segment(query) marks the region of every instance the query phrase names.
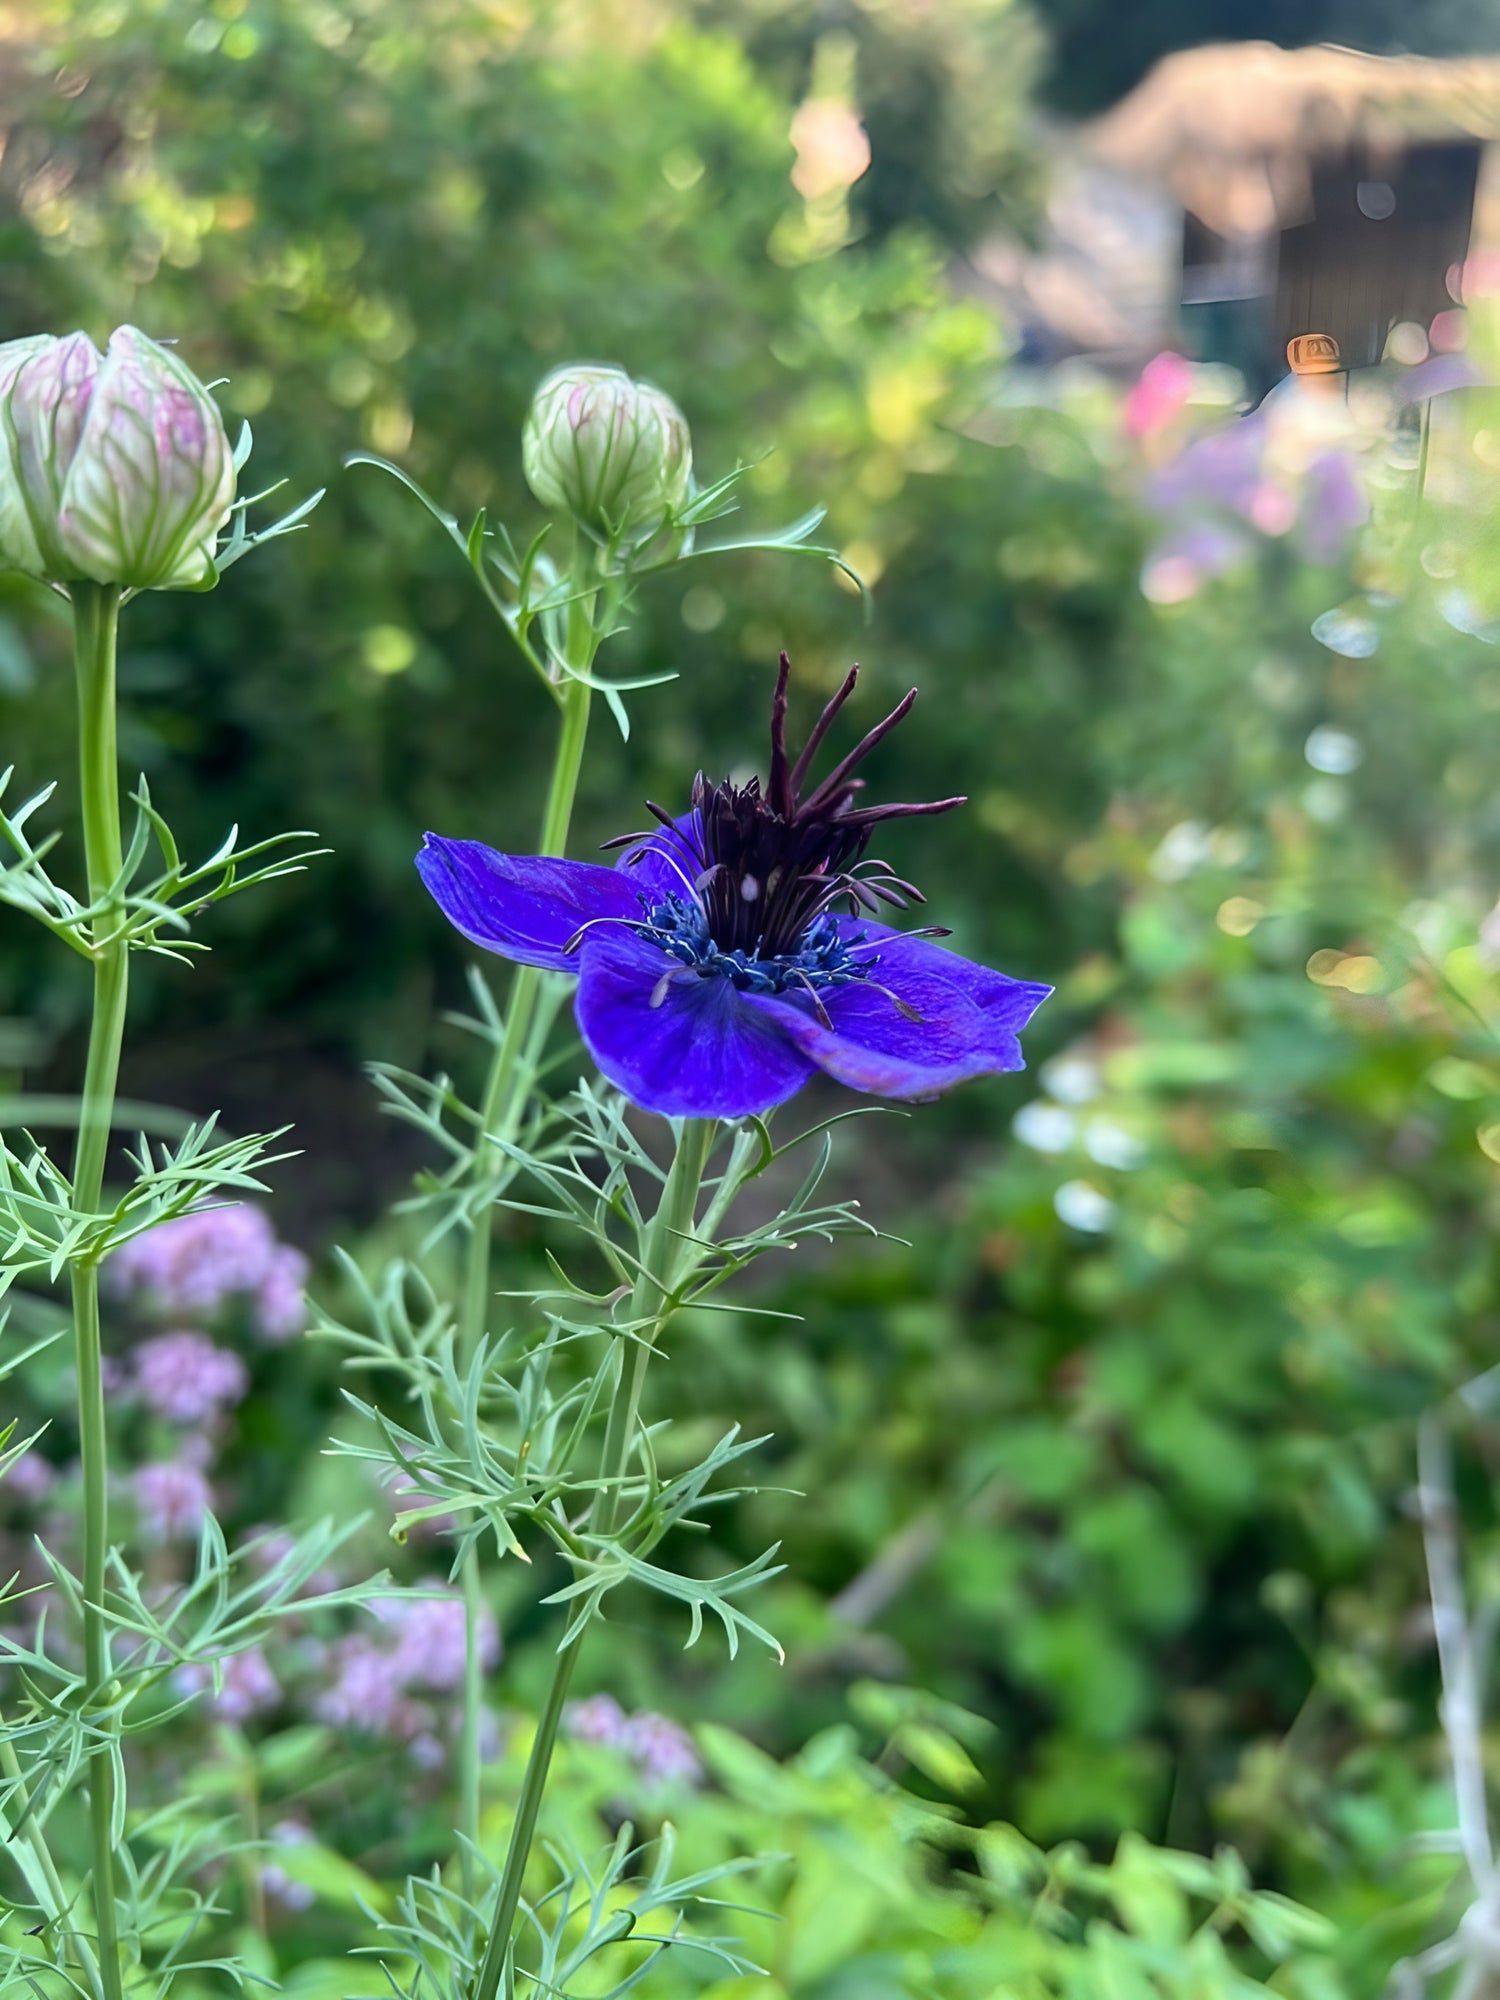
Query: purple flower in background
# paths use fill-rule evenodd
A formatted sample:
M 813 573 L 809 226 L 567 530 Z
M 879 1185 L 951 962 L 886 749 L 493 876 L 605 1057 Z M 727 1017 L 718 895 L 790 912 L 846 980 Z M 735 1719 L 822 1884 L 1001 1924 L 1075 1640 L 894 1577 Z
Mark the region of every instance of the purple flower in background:
M 156 1336 L 141 1343 L 135 1353 L 136 1382 L 144 1402 L 157 1415 L 180 1424 L 196 1424 L 218 1415 L 221 1408 L 239 1403 L 248 1389 L 248 1372 L 239 1355 L 216 1346 L 199 1332 L 177 1331 Z
M 930 1098 L 962 1080 L 1024 1067 L 1018 1035 L 1051 988 L 1010 978 L 932 945 L 933 930 L 903 933 L 873 921 L 864 913 L 922 898 L 866 851 L 875 828 L 888 820 L 949 810 L 959 798 L 922 805 L 860 806 L 856 766 L 903 719 L 915 699 L 914 690 L 804 797 L 803 789 L 813 757 L 857 680 L 854 668 L 824 710 L 795 764 L 785 749 L 788 661 L 783 653 L 772 712 L 770 773 L 766 787 L 696 779 L 689 814 L 676 820 L 654 805 L 659 829 L 611 843 L 625 849 L 618 867 L 500 854 L 476 842 L 428 835 L 416 865 L 443 913 L 472 943 L 522 963 L 579 974 L 576 1013 L 583 1038 L 603 1075 L 642 1108 L 670 1116 L 737 1118 L 764 1113 L 793 1095 L 820 1070 L 855 1090 L 902 1099 Z
M 626 1729 L 625 1746 L 635 1761 L 644 1780 L 652 1786 L 678 1784 L 696 1785 L 703 1778 L 703 1767 L 691 1737 L 683 1727 L 666 1716 L 652 1712 L 641 1712 L 630 1718 Z
M 429 1597 L 386 1598 L 371 1606 L 382 1630 L 380 1638 L 364 1632 L 341 1642 L 333 1651 L 334 1678 L 315 1704 L 321 1720 L 413 1742 L 432 1725 L 429 1711 L 411 1696 L 418 1691 L 451 1692 L 463 1685 L 465 1610 L 461 1597 L 451 1592 Z M 501 1651 L 498 1628 L 491 1613 L 482 1613 L 479 1637 L 480 1659 L 487 1669 L 497 1664 Z
M 261 1869 L 261 1885 L 267 1897 L 288 1912 L 301 1912 L 311 1907 L 315 1900 L 315 1893 L 309 1885 L 292 1880 L 282 1866 L 272 1861 Z M 270 1840 L 276 1847 L 285 1848 L 312 1844 L 314 1837 L 310 1829 L 302 1822 L 288 1819 L 277 1822 L 270 1830 Z
M 25 1452 L 0 1475 L 0 1499 L 23 1505 L 35 1505 L 47 1497 L 56 1481 L 56 1469 L 34 1449 Z
M 1263 467 L 1269 421 L 1263 412 L 1257 411 L 1193 439 L 1171 463 L 1157 471 L 1148 482 L 1147 495 L 1152 507 L 1163 512 L 1216 507 L 1250 518 L 1264 480 Z
M 1226 572 L 1248 556 L 1250 544 L 1243 532 L 1209 522 L 1169 533 L 1149 551 L 1142 568 L 1141 587 L 1144 595 L 1152 602 L 1163 604 L 1177 603 L 1193 597 L 1204 583 Z
M 209 1706 L 213 1714 L 224 1721 L 239 1723 L 273 1709 L 281 1698 L 280 1686 L 261 1649 L 252 1647 L 223 1659 L 219 1667 L 219 1692 L 213 1694 L 213 1671 L 208 1665 L 194 1663 L 183 1667 L 173 1678 L 182 1693 L 209 1692 Z
M 1305 553 L 1313 562 L 1324 563 L 1336 559 L 1353 533 L 1370 519 L 1370 504 L 1358 474 L 1354 457 L 1346 451 L 1331 450 L 1318 455 L 1309 465 L 1305 474 L 1300 536 Z
M 305 1288 L 309 1262 L 302 1253 L 291 1246 L 281 1245 L 276 1248 L 268 1266 L 254 1293 L 254 1313 L 261 1336 L 271 1344 L 282 1344 L 304 1330 L 307 1320 Z
M 580 1741 L 621 1749 L 626 1748 L 630 1719 L 617 1700 L 609 1693 L 600 1693 L 568 1704 L 564 1714 L 564 1726 L 568 1734 Z
M 318 1699 L 315 1710 L 320 1719 L 338 1727 L 349 1727 L 379 1734 L 408 1734 L 402 1726 L 410 1705 L 406 1702 L 404 1679 L 392 1655 L 363 1635 L 343 1641 L 335 1650 L 336 1673 L 332 1684 Z
M 383 1624 L 395 1635 L 392 1662 L 404 1686 L 448 1691 L 462 1686 L 465 1661 L 465 1608 L 462 1598 L 455 1593 L 442 1596 L 383 1599 L 373 1608 Z M 501 1652 L 498 1628 L 492 1614 L 484 1609 L 479 1623 L 479 1647 L 481 1663 L 487 1670 L 497 1665 Z
M 289 1338 L 305 1325 L 305 1303 L 301 1294 L 308 1267 L 300 1252 L 277 1242 L 271 1223 L 262 1211 L 243 1203 L 194 1211 L 148 1230 L 121 1247 L 109 1262 L 110 1281 L 117 1294 L 142 1299 L 153 1309 L 172 1318 L 211 1318 L 236 1299 L 247 1300 L 261 1336 L 275 1343 Z
M 442 1769 L 447 1762 L 448 1752 L 441 1739 L 430 1731 L 424 1731 L 412 1739 L 408 1747 L 411 1758 L 420 1770 L 432 1772 Z
M 211 1316 L 236 1294 L 252 1293 L 264 1278 L 276 1245 L 270 1221 L 260 1210 L 240 1203 L 189 1212 L 137 1236 L 115 1253 L 110 1266 L 113 1284 L 122 1293 L 143 1293 L 160 1309 L 173 1314 Z
M 152 1462 L 137 1468 L 132 1481 L 143 1532 L 150 1541 L 163 1542 L 195 1538 L 212 1501 L 208 1482 L 199 1466 L 186 1462 Z
M 576 1740 L 620 1751 L 630 1758 L 643 1780 L 651 1786 L 701 1782 L 703 1767 L 690 1735 L 680 1724 L 656 1712 L 627 1713 L 612 1695 L 602 1692 L 569 1704 L 564 1713 L 564 1729 Z

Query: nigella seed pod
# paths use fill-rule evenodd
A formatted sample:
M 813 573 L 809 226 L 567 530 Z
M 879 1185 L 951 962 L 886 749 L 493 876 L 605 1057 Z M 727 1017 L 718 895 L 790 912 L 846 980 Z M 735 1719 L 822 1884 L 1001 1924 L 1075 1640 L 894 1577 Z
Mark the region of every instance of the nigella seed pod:
M 201 381 L 171 352 L 128 325 L 116 330 L 102 356 L 87 335 L 39 336 L 0 345 L 0 564 L 55 583 L 89 580 L 135 590 L 202 586 L 212 581 L 215 540 L 228 517 L 236 488 L 233 456 L 218 407 Z
M 530 488 L 545 507 L 569 513 L 586 530 L 602 540 L 617 536 L 636 545 L 650 539 L 685 501 L 691 489 L 691 438 L 685 418 L 672 400 L 652 385 L 635 381 L 617 367 L 572 364 L 548 375 L 536 391 L 523 432 L 523 466 Z

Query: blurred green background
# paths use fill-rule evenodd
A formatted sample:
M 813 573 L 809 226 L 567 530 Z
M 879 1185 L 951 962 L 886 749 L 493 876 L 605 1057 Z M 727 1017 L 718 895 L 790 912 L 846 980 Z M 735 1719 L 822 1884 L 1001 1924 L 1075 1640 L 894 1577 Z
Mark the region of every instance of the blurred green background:
M 1109 381 L 1081 370 L 1023 383 L 1013 329 L 971 280 L 976 245 L 1037 227 L 1058 117 L 1104 106 L 1166 48 L 1216 35 L 1500 49 L 1493 1 L 1110 7 L 1093 0 L 663 0 L 219 0 L 32 0 L 0 11 L 0 336 L 129 320 L 171 339 L 255 433 L 254 482 L 330 488 L 308 531 L 242 567 L 208 598 L 145 598 L 125 628 L 122 742 L 188 849 L 213 847 L 225 825 L 315 827 L 333 851 L 302 877 L 214 913 L 210 958 L 141 978 L 123 1087 L 131 1096 L 298 1131 L 274 1204 L 281 1232 L 315 1254 L 396 1240 L 384 1213 L 420 1156 L 377 1110 L 362 1064 L 470 1061 L 440 1017 L 462 999 L 465 953 L 419 891 L 410 860 L 424 826 L 524 848 L 537 821 L 552 713 L 432 524 L 393 483 L 340 461 L 358 447 L 395 458 L 455 510 L 536 526 L 516 443 L 531 389 L 560 360 L 611 359 L 665 387 L 688 413 L 704 478 L 754 458 L 746 512 L 769 525 L 826 503 L 830 538 L 873 584 L 872 615 L 818 563 L 739 558 L 646 587 L 611 667 L 680 676 L 634 699 L 630 742 L 598 724 L 581 790 L 576 851 L 640 822 L 642 797 L 679 798 L 692 771 L 755 761 L 777 649 L 793 653 L 806 709 L 859 657 L 867 720 L 915 683 L 923 698 L 877 774 L 890 796 L 967 792 L 969 808 L 887 843 L 965 950 L 1060 990 L 1037 1024 L 1031 1072 L 862 1129 L 838 1173 L 900 1241 L 828 1253 L 797 1272 L 798 1326 L 745 1313 L 685 1325 L 652 1393 L 705 1437 L 731 1419 L 770 1433 L 770 1494 L 717 1518 L 717 1539 L 740 1555 L 780 1536 L 789 1570 L 765 1614 L 790 1646 L 788 1668 L 677 1656 L 643 1611 L 597 1668 L 633 1700 L 741 1728 L 780 1757 L 847 1714 L 850 1684 L 881 1681 L 974 1711 L 965 1810 L 1109 1853 L 1122 1831 L 1202 1852 L 1232 1839 L 1258 1875 L 1339 1924 L 1338 1975 L 1363 1992 L 1442 1927 L 1453 1863 L 1410 1844 L 1450 1815 L 1413 1479 L 1415 1418 L 1495 1359 L 1500 1075 L 1481 923 L 1500 887 L 1494 631 L 1440 615 L 1454 573 L 1482 604 L 1494 573 L 1486 478 L 1433 494 L 1434 539 L 1364 658 L 1330 651 L 1309 628 L 1357 579 L 1277 544 L 1181 603 L 1151 604 L 1138 585 L 1152 539 Z M 0 733 L 24 780 L 71 779 L 67 628 L 26 585 L 0 579 Z M 11 920 L 0 949 L 0 1008 L 15 1087 L 62 1091 L 76 1078 L 86 989 L 74 966 Z M 822 78 L 843 78 L 871 140 L 872 168 L 830 209 L 792 186 L 791 114 Z M 248 1520 L 319 1486 L 335 1364 L 315 1351 L 262 1395 L 285 1486 L 243 1495 Z M 1488 1480 L 1500 1434 L 1477 1421 L 1462 1455 L 1468 1547 L 1481 1569 L 1497 1552 Z M 525 1703 L 545 1666 L 544 1616 L 501 1595 L 510 1651 L 502 1698 Z M 1319 728 L 1354 740 L 1355 765 L 1319 776 L 1306 747 Z M 1056 1108 L 1046 1147 L 1016 1139 L 1010 1122 L 1039 1098 Z

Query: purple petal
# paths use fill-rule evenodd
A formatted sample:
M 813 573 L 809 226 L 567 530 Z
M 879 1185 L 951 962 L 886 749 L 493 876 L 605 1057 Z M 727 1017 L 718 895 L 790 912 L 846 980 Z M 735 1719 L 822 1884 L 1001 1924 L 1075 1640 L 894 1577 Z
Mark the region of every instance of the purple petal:
M 578 971 L 578 952 L 565 949 L 584 925 L 599 919 L 641 919 L 641 898 L 628 880 L 612 868 L 551 858 L 504 855 L 475 841 L 446 839 L 429 833 L 415 862 L 425 884 L 448 920 L 474 944 L 518 962 L 551 970 Z
M 755 998 L 752 1005 L 775 1018 L 801 1051 L 837 1081 L 861 1092 L 899 1098 L 928 1098 L 972 1077 L 1024 1068 L 1018 1035 L 1052 988 L 1011 978 L 921 940 L 877 924 L 844 919 L 840 923 L 857 956 L 875 960 L 869 979 L 823 992 L 822 997 L 832 1026 L 823 1026 L 806 1000 Z M 914 1020 L 897 1005 L 898 999 L 921 1018 Z
M 599 928 L 584 943 L 576 1012 L 583 1038 L 603 1075 L 641 1108 L 668 1116 L 736 1118 L 763 1113 L 792 1096 L 814 1072 L 814 1063 L 789 1042 L 777 1023 L 723 977 L 700 977 L 637 934 L 618 927 Z

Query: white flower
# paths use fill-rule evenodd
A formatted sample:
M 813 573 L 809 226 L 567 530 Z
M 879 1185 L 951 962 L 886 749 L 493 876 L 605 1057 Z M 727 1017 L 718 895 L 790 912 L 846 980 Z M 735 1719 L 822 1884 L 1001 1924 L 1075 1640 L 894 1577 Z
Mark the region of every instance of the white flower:
M 1150 869 L 1156 879 L 1169 883 L 1183 880 L 1212 857 L 1212 842 L 1209 828 L 1200 821 L 1183 821 L 1172 827 L 1164 837 L 1151 860 Z
M 1116 1212 L 1115 1203 L 1091 1184 L 1080 1180 L 1071 1180 L 1060 1185 L 1054 1196 L 1054 1209 L 1059 1218 L 1071 1228 L 1087 1233 L 1099 1233 L 1109 1229 Z
M 1320 725 L 1311 732 L 1307 739 L 1304 752 L 1307 763 L 1315 770 L 1333 776 L 1348 776 L 1362 764 L 1364 754 L 1363 748 L 1357 738 L 1330 725 Z
M 1013 1120 L 1012 1131 L 1021 1143 L 1039 1152 L 1050 1154 L 1062 1153 L 1070 1148 L 1076 1138 L 1076 1121 L 1071 1111 L 1043 1100 L 1035 1100 L 1022 1107 Z
M 1099 1095 L 1102 1083 L 1098 1065 L 1087 1056 L 1065 1053 L 1048 1062 L 1042 1073 L 1044 1082 L 1054 1098 L 1066 1105 L 1086 1104 Z
M 1109 1119 L 1095 1118 L 1086 1125 L 1083 1132 L 1083 1145 L 1090 1158 L 1103 1166 L 1126 1172 L 1139 1165 L 1145 1155 L 1145 1145 L 1134 1135 Z

